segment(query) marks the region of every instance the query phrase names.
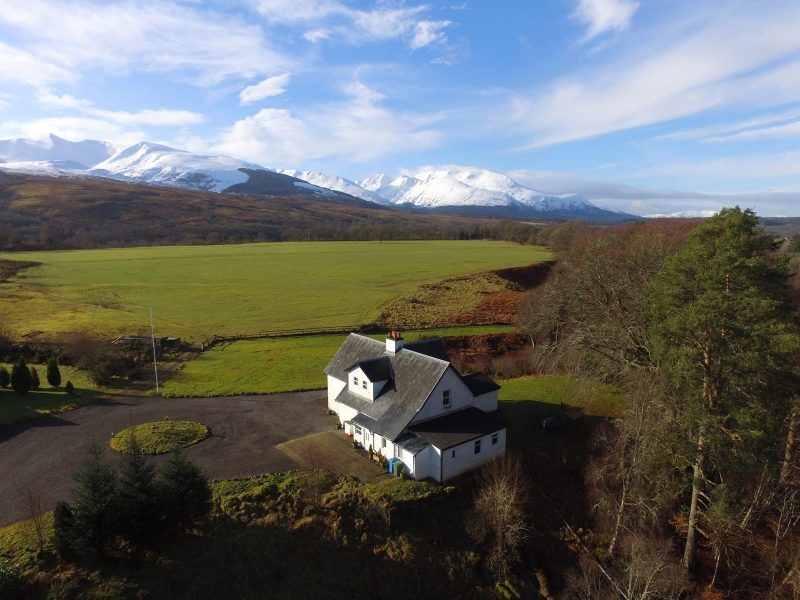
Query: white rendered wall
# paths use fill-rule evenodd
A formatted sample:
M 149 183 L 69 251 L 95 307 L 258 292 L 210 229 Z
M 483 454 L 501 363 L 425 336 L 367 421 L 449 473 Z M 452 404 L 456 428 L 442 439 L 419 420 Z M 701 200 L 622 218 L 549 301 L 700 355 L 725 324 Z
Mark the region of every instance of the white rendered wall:
M 479 409 L 487 413 L 496 411 L 498 404 L 498 392 L 497 390 L 474 397 L 474 406 Z
M 478 467 L 496 457 L 504 454 L 506 445 L 506 428 L 497 432 L 498 440 L 495 446 L 491 444 L 492 433 L 477 439 L 481 439 L 481 451 L 478 455 L 474 453 L 474 440 L 465 443 L 442 451 L 442 471 L 440 481 L 444 481 L 467 471 Z M 455 456 L 452 455 L 455 450 Z
M 328 408 L 332 410 L 336 410 L 333 405 L 334 401 L 345 387 L 346 383 L 332 376 L 328 375 L 327 378 L 328 402 Z
M 428 420 L 472 406 L 474 399 L 472 393 L 451 366 L 446 371 L 423 406 L 411 421 L 413 423 Z M 442 391 L 450 389 L 450 407 L 446 409 L 442 407 Z

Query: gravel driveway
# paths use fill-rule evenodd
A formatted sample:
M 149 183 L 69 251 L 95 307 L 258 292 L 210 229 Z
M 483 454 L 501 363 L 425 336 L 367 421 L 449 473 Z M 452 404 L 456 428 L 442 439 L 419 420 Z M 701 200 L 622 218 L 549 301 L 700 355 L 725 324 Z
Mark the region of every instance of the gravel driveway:
M 313 391 L 270 395 L 211 398 L 183 398 L 119 397 L 79 408 L 62 414 L 40 417 L 14 425 L 0 427 L 0 527 L 28 517 L 23 497 L 26 489 L 31 487 L 40 492 L 45 510 L 51 510 L 58 500 L 68 500 L 73 486 L 72 475 L 87 458 L 86 448 L 92 437 L 107 448 L 106 455 L 109 460 L 118 460 L 118 455 L 107 447 L 106 442 L 112 433 L 134 424 L 169 418 L 199 421 L 210 427 L 211 437 L 185 450 L 186 456 L 201 466 L 206 476 L 213 479 L 252 475 L 267 472 L 299 468 L 288 456 L 275 448 L 276 444 L 312 433 L 334 429 L 335 417 L 327 416 L 325 391 Z M 154 457 L 155 462 L 162 462 L 166 457 Z

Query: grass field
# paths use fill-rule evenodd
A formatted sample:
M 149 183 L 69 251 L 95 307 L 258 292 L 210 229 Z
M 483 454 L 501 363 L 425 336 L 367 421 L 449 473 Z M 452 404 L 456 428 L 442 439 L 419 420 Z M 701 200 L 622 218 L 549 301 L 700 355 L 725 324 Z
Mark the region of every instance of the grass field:
M 33 332 L 89 331 L 105 335 L 148 330 L 148 306 L 153 308 L 157 335 L 171 335 L 196 340 L 215 334 L 233 334 L 270 329 L 348 326 L 373 322 L 386 304 L 416 286 L 460 274 L 528 264 L 549 258 L 547 251 L 524 245 L 485 241 L 414 241 L 406 242 L 320 242 L 136 248 L 0 254 L 0 259 L 40 261 L 42 266 L 30 268 L 0 286 L 0 312 L 4 323 L 18 334 Z
M 322 371 L 345 339 L 345 334 L 324 335 L 244 340 L 214 346 L 186 364 L 163 384 L 162 393 L 167 396 L 220 396 L 253 393 L 269 393 L 324 388 L 327 382 Z M 405 341 L 412 341 L 424 336 L 466 335 L 513 330 L 512 326 L 478 326 L 470 327 L 404 332 Z M 376 335 L 374 339 L 383 339 L 383 335 Z
M 62 377 L 62 386 L 57 389 L 51 388 L 46 380 L 46 365 L 30 365 L 36 367 L 41 381 L 40 389 L 32 391 L 25 395 L 18 395 L 10 389 L 0 389 L 0 425 L 12 423 L 35 416 L 65 411 L 98 397 L 100 393 L 92 382 L 87 372 L 72 367 L 64 366 L 59 367 Z M 71 381 L 75 387 L 75 393 L 71 395 L 65 393 L 63 387 L 67 381 Z M 0 363 L 11 373 L 12 365 Z
M 540 429 L 538 424 L 542 418 L 560 415 L 562 403 L 569 408 L 577 407 L 582 409 L 584 414 L 593 417 L 614 417 L 620 414 L 623 399 L 620 390 L 617 386 L 579 379 L 566 375 L 543 375 L 500 381 L 499 402 L 500 415 L 508 425 L 509 446 L 519 449 L 533 449 L 551 433 Z

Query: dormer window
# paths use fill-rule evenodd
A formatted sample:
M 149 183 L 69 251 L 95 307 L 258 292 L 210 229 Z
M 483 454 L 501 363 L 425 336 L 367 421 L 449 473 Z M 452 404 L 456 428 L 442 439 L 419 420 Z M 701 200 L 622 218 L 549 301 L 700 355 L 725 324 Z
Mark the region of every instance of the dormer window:
M 447 390 L 443 390 L 442 395 L 442 407 L 445 409 L 450 408 L 451 404 L 450 395 L 450 391 L 449 389 Z

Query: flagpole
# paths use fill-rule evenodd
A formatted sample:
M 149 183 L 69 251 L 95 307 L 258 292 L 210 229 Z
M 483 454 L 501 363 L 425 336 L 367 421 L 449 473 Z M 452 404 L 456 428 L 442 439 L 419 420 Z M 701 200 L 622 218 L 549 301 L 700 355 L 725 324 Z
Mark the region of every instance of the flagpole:
M 150 315 L 151 337 L 153 352 L 154 367 L 156 388 L 156 392 L 159 393 L 159 385 L 157 365 L 157 361 L 156 346 L 155 342 L 154 333 L 153 318 L 152 307 L 149 307 Z

